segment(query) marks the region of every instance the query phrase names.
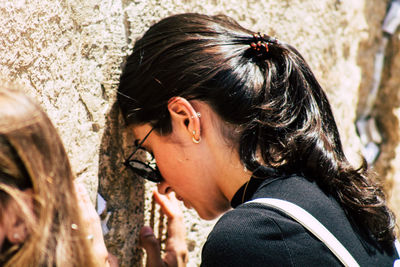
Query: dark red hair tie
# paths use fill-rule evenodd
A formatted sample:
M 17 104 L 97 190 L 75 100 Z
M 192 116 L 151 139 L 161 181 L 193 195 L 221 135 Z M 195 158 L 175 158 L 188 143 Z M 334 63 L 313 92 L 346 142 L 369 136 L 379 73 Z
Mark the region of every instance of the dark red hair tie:
M 256 53 L 257 51 L 257 56 L 266 55 L 269 51 L 269 44 L 276 44 L 278 43 L 277 39 L 270 37 L 264 34 L 262 36 L 260 32 L 253 34 L 253 39 L 251 43 L 250 42 L 250 46 Z

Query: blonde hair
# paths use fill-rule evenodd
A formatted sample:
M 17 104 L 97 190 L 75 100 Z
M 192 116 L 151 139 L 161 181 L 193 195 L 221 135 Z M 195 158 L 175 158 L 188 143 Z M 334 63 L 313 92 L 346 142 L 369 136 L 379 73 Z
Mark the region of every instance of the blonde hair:
M 93 255 L 89 241 L 78 212 L 77 198 L 75 194 L 73 182 L 74 178 L 68 158 L 59 135 L 48 117 L 41 108 L 22 93 L 12 88 L 8 85 L 1 85 L 0 90 L 0 225 L 4 219 L 2 214 L 6 206 L 13 202 L 17 204 L 20 210 L 20 216 L 27 228 L 28 236 L 22 245 L 9 247 L 1 253 L 0 266 L 98 266 L 98 263 Z M 20 192 L 29 188 L 33 190 L 33 210 L 23 203 Z M 78 225 L 79 229 L 73 229 L 72 224 Z

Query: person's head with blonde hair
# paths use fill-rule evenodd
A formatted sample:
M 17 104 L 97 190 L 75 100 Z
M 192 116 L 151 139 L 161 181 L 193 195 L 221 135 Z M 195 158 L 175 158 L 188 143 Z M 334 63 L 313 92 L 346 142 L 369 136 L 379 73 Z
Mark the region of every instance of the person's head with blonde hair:
M 0 266 L 98 266 L 95 261 L 87 235 L 86 231 L 83 227 L 81 215 L 78 211 L 78 201 L 74 189 L 74 178 L 68 158 L 59 135 L 46 114 L 41 108 L 22 93 L 8 85 L 0 85 Z

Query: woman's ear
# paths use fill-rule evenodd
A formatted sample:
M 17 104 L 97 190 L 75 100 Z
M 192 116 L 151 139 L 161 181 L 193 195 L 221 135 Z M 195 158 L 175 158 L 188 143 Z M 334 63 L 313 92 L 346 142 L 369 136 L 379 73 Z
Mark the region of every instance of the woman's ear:
M 13 214 L 8 217 L 8 220 L 10 220 L 11 224 L 8 224 L 8 228 L 6 236 L 9 241 L 14 244 L 19 244 L 24 242 L 27 236 L 27 228 L 25 223 L 23 219 L 16 216 L 16 214 Z
M 22 203 L 27 210 L 21 211 L 25 208 L 21 208 L 20 205 L 17 205 L 16 201 L 12 199 L 8 204 L 8 205 L 5 209 L 5 216 L 7 219 L 3 221 L 3 226 L 6 232 L 6 236 L 9 241 L 14 244 L 19 244 L 24 242 L 28 234 L 28 229 L 25 216 L 33 216 L 33 189 L 27 189 L 22 192 Z
M 192 104 L 184 98 L 180 97 L 174 97 L 169 100 L 168 105 L 168 109 L 170 113 L 171 118 L 173 127 L 178 127 L 182 130 L 186 132 L 192 139 L 194 143 L 199 143 L 201 139 L 201 130 L 200 113 L 196 111 Z

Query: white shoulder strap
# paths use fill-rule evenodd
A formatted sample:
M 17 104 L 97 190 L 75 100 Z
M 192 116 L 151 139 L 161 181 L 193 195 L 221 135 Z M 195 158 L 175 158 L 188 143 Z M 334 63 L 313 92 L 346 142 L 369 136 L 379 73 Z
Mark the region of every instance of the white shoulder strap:
M 395 245 L 395 246 L 398 256 L 400 256 L 400 244 L 397 238 L 394 243 Z M 400 267 L 400 261 L 399 259 L 395 261 L 393 266 L 396 267 Z
M 399 256 L 400 256 L 400 244 L 397 238 L 394 243 L 395 245 L 396 250 Z
M 326 245 L 332 252 L 342 263 L 345 267 L 359 267 L 359 265 L 356 261 L 343 245 L 338 241 L 332 233 L 323 226 L 320 222 L 304 209 L 290 202 L 283 200 L 271 198 L 258 198 L 245 203 L 260 203 L 276 209 L 286 214 L 295 220 L 312 233 Z

